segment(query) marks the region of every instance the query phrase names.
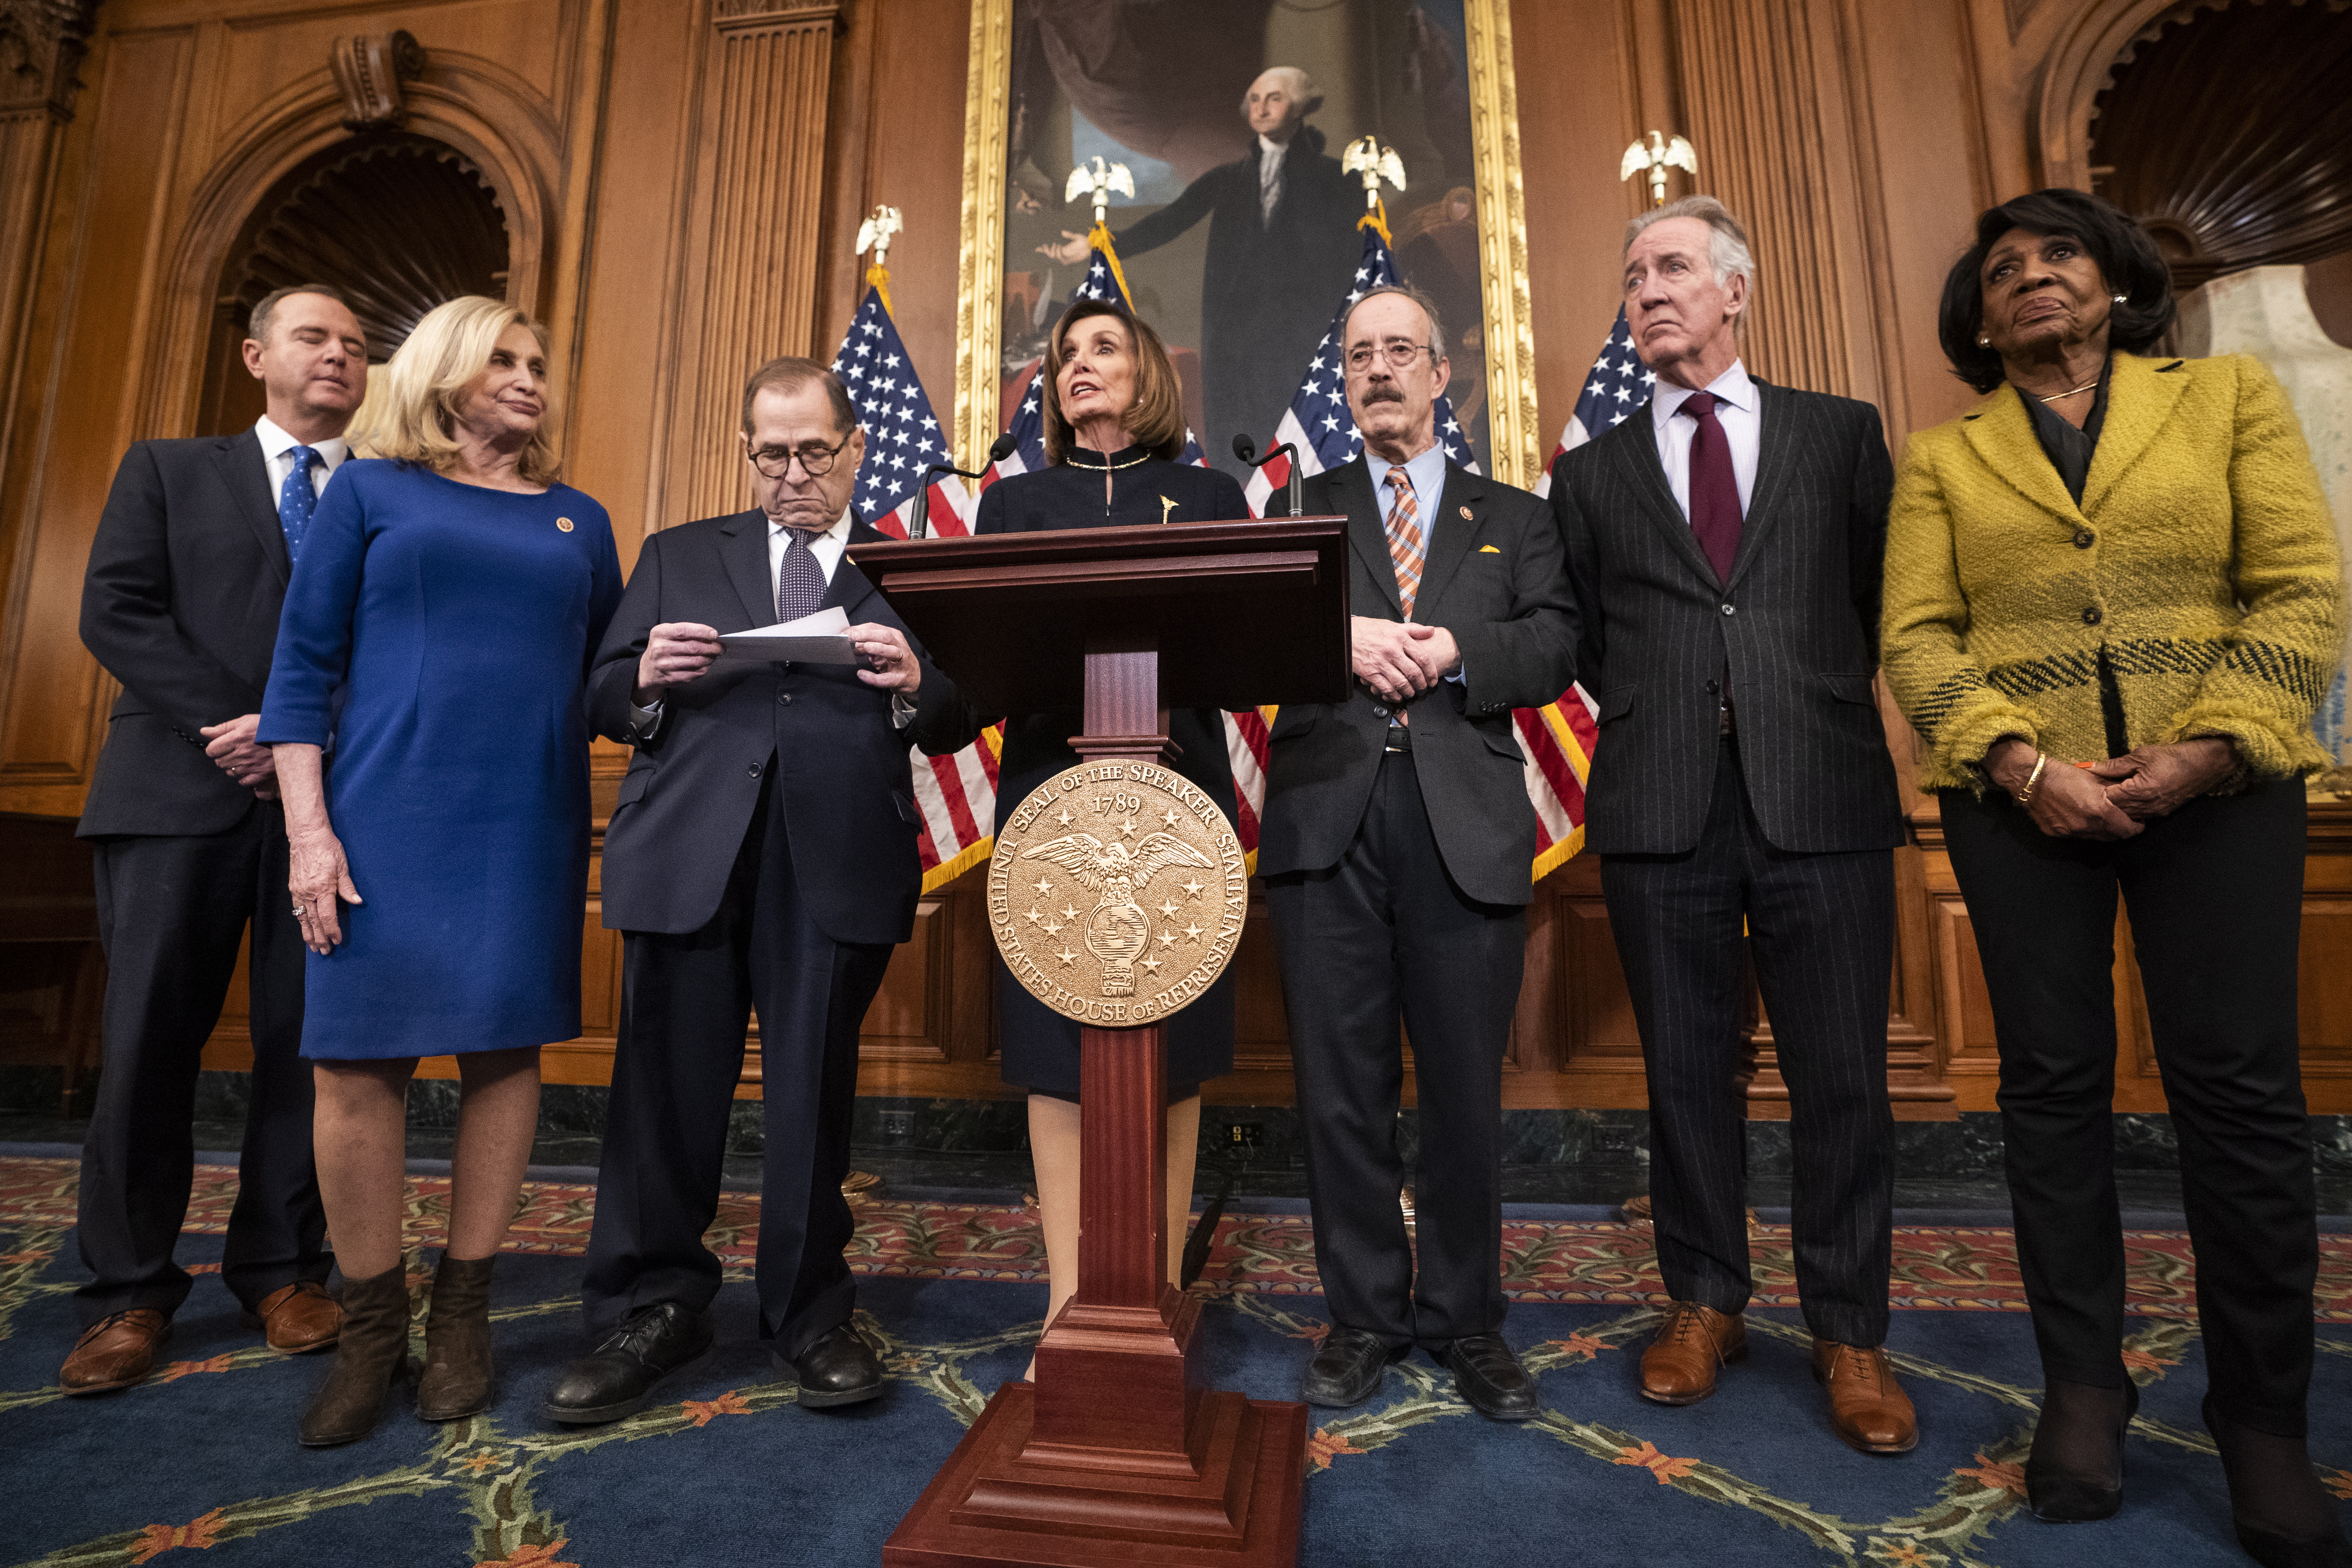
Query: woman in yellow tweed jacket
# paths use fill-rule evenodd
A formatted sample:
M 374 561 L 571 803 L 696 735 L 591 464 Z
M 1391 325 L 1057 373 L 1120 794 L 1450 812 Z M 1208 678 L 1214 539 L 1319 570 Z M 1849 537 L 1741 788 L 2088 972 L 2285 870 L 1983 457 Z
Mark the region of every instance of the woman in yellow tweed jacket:
M 2178 1144 L 2210 1380 L 2203 1417 L 2221 1448 L 2241 1545 L 2265 1564 L 2352 1564 L 2352 1551 L 2304 1452 L 2316 1254 L 2311 1148 L 2297 1056 L 2296 963 L 2305 831 L 2302 774 L 2327 765 L 2307 729 L 2344 637 L 2344 591 L 2335 537 L 2294 415 L 2274 380 L 2252 358 L 2142 358 L 2174 314 L 2166 267 L 2144 232 L 2097 197 L 2053 189 L 1989 210 L 1946 285 L 1939 336 L 1958 373 L 1989 396 L 1969 415 L 1912 437 L 1894 495 L 1886 561 L 1883 658 L 1890 686 L 1927 748 L 1923 784 L 1939 791 L 1946 839 L 1976 934 L 1998 1029 L 2004 1135 L 2019 1251 L 2047 1385 L 2026 1478 L 2032 1511 L 2052 1521 L 2106 1518 L 2121 1505 L 2124 1431 L 2137 1400 L 2121 1363 L 2124 1260 L 2112 1162 L 2112 934 L 2117 893 L 2126 901 Z

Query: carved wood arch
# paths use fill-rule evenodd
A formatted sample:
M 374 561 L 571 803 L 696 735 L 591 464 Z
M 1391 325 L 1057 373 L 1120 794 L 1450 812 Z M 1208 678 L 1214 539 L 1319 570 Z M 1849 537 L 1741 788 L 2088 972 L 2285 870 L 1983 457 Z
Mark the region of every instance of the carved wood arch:
M 2203 11 L 2227 10 L 2233 0 L 2095 0 L 2062 26 L 2047 50 L 2033 102 L 2033 127 L 2040 184 L 2092 189 L 2092 123 L 2099 95 L 2112 84 L 2118 69 L 2128 63 L 2138 45 L 2155 37 L 2165 24 Z M 2331 11 L 2343 9 L 2342 0 L 2284 0 L 2288 5 L 2326 5 Z
M 246 124 L 198 182 L 159 289 L 147 363 L 160 368 L 141 393 L 139 435 L 175 436 L 192 433 L 205 400 L 205 368 L 224 268 L 257 208 L 289 176 L 356 138 L 342 124 L 346 102 L 325 62 Z M 507 224 L 506 298 L 534 314 L 552 291 L 561 149 L 558 131 L 535 91 L 488 62 L 435 58 L 421 79 L 403 83 L 406 132 L 452 148 L 487 183 Z
M 2214 276 L 2267 264 L 2310 262 L 2352 247 L 2352 0 L 2303 0 L 2299 5 L 2203 5 L 2167 16 L 2144 31 L 2117 61 L 2091 122 L 2094 187 L 2152 232 L 2179 289 L 2194 289 Z

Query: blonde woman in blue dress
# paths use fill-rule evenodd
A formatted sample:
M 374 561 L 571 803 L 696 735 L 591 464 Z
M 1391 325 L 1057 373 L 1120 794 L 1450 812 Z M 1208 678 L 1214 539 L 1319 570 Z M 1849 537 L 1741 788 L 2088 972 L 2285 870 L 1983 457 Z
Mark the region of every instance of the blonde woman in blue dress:
M 428 312 L 392 360 L 373 458 L 348 461 L 319 502 L 288 595 L 257 739 L 273 745 L 289 825 L 291 899 L 309 950 L 302 1054 L 314 1062 L 319 1182 L 343 1274 L 345 1328 L 334 1367 L 300 1422 L 306 1447 L 350 1443 L 373 1429 L 389 1387 L 410 1372 L 403 1240 L 405 1089 L 420 1057 L 456 1054 L 463 1080 L 446 1249 L 434 1282 L 417 1415 L 429 1421 L 477 1415 L 493 1397 L 488 1314 L 491 1266 L 515 1207 L 537 1121 L 540 1046 L 580 1033 L 580 948 L 590 826 L 583 672 L 621 595 L 621 574 L 605 510 L 557 480 L 544 340 L 540 327 L 504 301 L 467 296 Z

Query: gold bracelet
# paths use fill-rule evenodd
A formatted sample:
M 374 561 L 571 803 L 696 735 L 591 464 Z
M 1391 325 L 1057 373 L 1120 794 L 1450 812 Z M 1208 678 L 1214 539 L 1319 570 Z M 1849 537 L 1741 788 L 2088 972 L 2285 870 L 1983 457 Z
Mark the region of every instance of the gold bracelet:
M 2014 798 L 2021 806 L 2029 806 L 2048 762 L 2048 754 L 2037 752 L 2037 762 L 2025 784 Z

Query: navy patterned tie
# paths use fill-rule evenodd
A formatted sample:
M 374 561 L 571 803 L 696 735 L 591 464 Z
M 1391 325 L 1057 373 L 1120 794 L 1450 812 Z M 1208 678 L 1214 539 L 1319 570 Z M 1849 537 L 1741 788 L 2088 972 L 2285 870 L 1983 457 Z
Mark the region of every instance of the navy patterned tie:
M 827 588 L 824 575 L 810 547 L 810 542 L 829 531 L 805 531 L 784 527 L 787 544 L 777 577 L 777 610 L 779 623 L 792 622 L 820 609 Z
M 303 538 L 316 505 L 316 495 L 310 478 L 310 465 L 319 459 L 316 450 L 309 446 L 296 445 L 287 451 L 292 464 L 281 489 L 277 508 L 291 561 L 299 562 Z

